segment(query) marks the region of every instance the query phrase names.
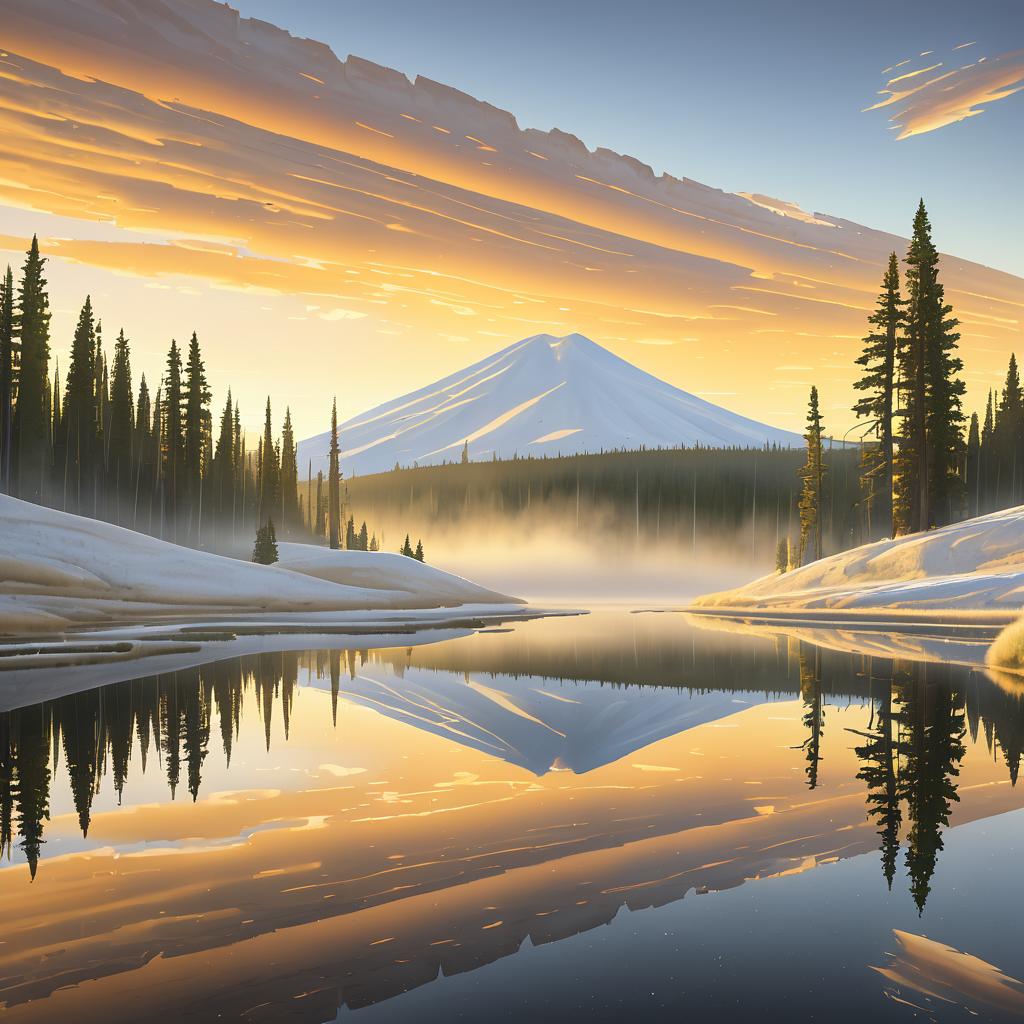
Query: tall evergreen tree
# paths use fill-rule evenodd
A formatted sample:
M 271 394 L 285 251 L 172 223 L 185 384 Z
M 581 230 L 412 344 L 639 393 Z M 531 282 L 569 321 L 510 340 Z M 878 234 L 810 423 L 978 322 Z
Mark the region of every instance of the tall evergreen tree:
M 12 269 L 8 264 L 3 281 L 0 285 L 0 490 L 10 492 L 12 483 L 13 429 L 15 382 L 15 293 Z
M 177 532 L 177 520 L 185 485 L 185 438 L 183 416 L 184 402 L 181 353 L 176 341 L 172 339 L 166 365 L 166 374 L 162 391 L 163 404 L 162 443 L 163 457 L 161 471 L 163 481 L 164 507 L 171 517 L 175 536 Z
M 134 441 L 133 450 L 134 465 L 133 504 L 133 527 L 137 529 L 139 524 L 140 499 L 143 493 L 148 501 L 151 497 L 155 480 L 154 465 L 152 461 L 152 409 L 150 396 L 145 374 L 141 375 L 136 410 L 136 416 L 133 434 Z
M 932 240 L 929 220 L 922 200 L 915 215 L 911 242 L 907 254 L 906 344 L 902 346 L 902 371 L 908 388 L 899 441 L 897 503 L 897 518 L 902 531 L 926 529 L 955 519 L 962 505 L 965 490 L 959 472 L 963 445 L 961 400 L 965 387 L 959 376 L 963 364 L 956 352 L 959 335 L 938 276 L 939 255 Z
M 995 463 L 994 442 L 994 419 L 993 394 L 990 388 L 988 395 L 985 415 L 980 438 L 979 484 L 980 490 L 979 511 L 987 512 L 992 510 L 991 499 L 993 488 L 993 474 Z
M 969 515 L 973 517 L 979 515 L 980 499 L 980 481 L 981 447 L 979 424 L 977 413 L 972 413 L 968 435 L 965 470 L 965 482 L 968 493 L 968 507 Z
M 804 467 L 800 471 L 802 490 L 799 505 L 800 527 L 800 563 L 804 564 L 809 540 L 813 541 L 813 560 L 822 557 L 822 512 L 824 504 L 824 482 L 826 471 L 824 463 L 823 448 L 822 418 L 820 414 L 818 392 L 813 385 L 810 392 L 806 435 L 807 454 Z
M 97 503 L 100 483 L 99 476 L 101 470 L 106 468 L 108 395 L 107 388 L 106 363 L 102 340 L 102 322 L 97 320 L 94 333 L 94 356 L 93 360 L 94 380 L 93 392 L 94 400 L 94 418 L 96 442 L 92 471 L 94 494 L 94 509 Z
M 280 479 L 281 501 L 281 519 L 283 527 L 287 530 L 296 530 L 302 525 L 299 512 L 297 454 L 293 428 L 290 413 L 290 408 L 286 406 L 286 411 L 281 440 L 281 460 Z
M 58 459 L 66 489 L 71 488 L 73 495 L 73 508 L 81 510 L 83 481 L 91 481 L 97 440 L 95 393 L 95 327 L 91 299 L 87 296 L 79 317 L 72 343 L 70 360 L 63 402 L 63 434 L 58 443 Z
M 261 444 L 261 450 L 259 494 L 259 520 L 264 523 L 271 515 L 278 514 L 280 507 L 280 467 L 272 433 L 272 419 L 270 398 L 268 397 L 266 407 L 264 431 Z
M 218 435 L 212 462 L 212 498 L 218 517 L 223 518 L 231 514 L 235 471 L 234 445 L 235 441 L 234 416 L 231 392 L 230 389 L 221 415 Z
M 867 425 L 876 442 L 867 448 L 862 477 L 867 504 L 881 533 L 888 536 L 892 535 L 892 498 L 894 479 L 894 449 L 893 418 L 895 410 L 896 372 L 900 332 L 903 325 L 903 304 L 900 292 L 899 270 L 897 257 L 894 251 L 890 256 L 875 311 L 868 319 L 872 329 L 864 340 L 864 350 L 856 362 L 864 368 L 864 375 L 853 385 L 857 390 L 865 393 L 853 407 L 857 417 L 867 420 Z
M 1024 465 L 1020 460 L 1024 453 L 1024 398 L 1015 354 L 1011 353 L 1007 373 L 994 419 L 993 440 L 994 455 L 1001 470 L 1000 479 L 1001 486 L 996 498 L 1001 507 L 1017 504 L 1021 496 Z
M 194 331 L 190 340 L 185 371 L 185 386 L 183 424 L 184 438 L 184 474 L 191 514 L 197 514 L 201 484 L 206 468 L 204 458 L 210 435 L 210 422 L 209 405 L 211 394 L 197 336 Z
M 42 499 L 44 483 L 49 467 L 49 454 L 47 440 L 50 428 L 50 410 L 47 405 L 50 314 L 46 280 L 43 274 L 46 259 L 40 255 L 37 237 L 34 235 L 25 261 L 17 298 L 17 321 L 20 337 L 20 356 L 17 385 L 17 397 L 13 421 L 13 437 L 14 475 L 20 496 L 31 501 Z
M 340 483 L 339 446 L 337 424 L 336 398 L 332 405 L 331 428 L 331 437 L 329 453 L 328 506 L 328 521 L 329 545 L 331 549 L 338 549 L 340 545 L 341 512 L 340 505 Z
M 122 328 L 115 342 L 113 370 L 111 377 L 108 444 L 109 454 L 108 465 L 110 482 L 118 498 L 118 503 L 129 491 L 133 477 L 133 448 L 135 417 L 130 359 L 130 346 Z

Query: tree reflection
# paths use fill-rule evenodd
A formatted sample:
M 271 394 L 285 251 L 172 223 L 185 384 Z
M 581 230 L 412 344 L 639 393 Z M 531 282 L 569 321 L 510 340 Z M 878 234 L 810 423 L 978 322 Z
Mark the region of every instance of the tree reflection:
M 865 744 L 854 749 L 862 764 L 857 777 L 867 784 L 869 814 L 876 822 L 880 844 L 883 872 L 891 891 L 899 851 L 902 817 L 898 776 L 899 770 L 895 715 L 893 709 L 895 682 L 885 678 L 882 694 L 873 713 L 874 729 L 863 734 L 867 740 Z
M 854 749 L 862 765 L 857 777 L 867 784 L 868 813 L 878 826 L 882 867 L 890 889 L 895 872 L 903 817 L 901 806 L 905 804 L 907 824 L 905 864 L 912 896 L 920 914 L 925 907 L 953 803 L 959 801 L 956 782 L 966 749 L 963 741 L 966 735 L 964 695 L 948 677 L 932 681 L 928 673 L 939 674 L 942 667 L 919 664 L 907 667 L 889 662 L 873 662 L 870 671 L 873 684 L 880 679 L 883 691 L 874 704 L 872 728 L 861 734 L 867 741 Z
M 181 786 L 197 801 L 211 744 L 219 745 L 229 766 L 244 714 L 261 720 L 263 742 L 269 751 L 275 730 L 288 736 L 300 672 L 328 681 L 334 722 L 346 675 L 354 679 L 369 651 L 334 651 L 262 653 L 104 687 L 0 714 L 0 856 L 20 847 L 34 878 L 40 859 L 54 778 L 66 786 L 83 835 L 88 835 L 95 797 L 108 776 L 119 803 L 133 769 L 145 772 L 155 756 L 173 799 Z M 909 889 L 920 912 L 925 908 L 954 802 L 967 732 L 986 743 L 993 759 L 1005 761 L 1011 783 L 1016 783 L 1024 740 L 1024 716 L 1020 699 L 959 668 L 854 658 L 802 643 L 767 661 L 774 673 L 772 691 L 792 693 L 799 686 L 806 738 L 801 745 L 809 789 L 822 788 L 826 707 L 830 695 L 871 699 L 872 713 L 866 729 L 857 731 L 858 779 L 866 786 L 868 814 L 877 832 L 883 873 L 891 890 L 903 845 Z M 751 684 L 734 662 L 722 661 L 720 672 L 708 674 L 705 689 L 738 690 Z M 398 679 L 413 660 L 413 652 L 395 650 L 378 655 Z M 415 657 L 440 659 L 437 649 Z
M 821 759 L 821 743 L 824 727 L 824 714 L 822 696 L 821 665 L 821 652 L 819 648 L 801 643 L 798 658 L 801 696 L 804 706 L 803 725 L 808 731 L 808 736 L 801 746 L 805 753 L 807 763 L 806 772 L 809 789 L 814 790 L 818 784 L 818 770 Z

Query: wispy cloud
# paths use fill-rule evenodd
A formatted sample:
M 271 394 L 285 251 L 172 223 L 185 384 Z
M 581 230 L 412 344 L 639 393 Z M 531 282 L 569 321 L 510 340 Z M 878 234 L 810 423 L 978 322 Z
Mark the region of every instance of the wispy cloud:
M 865 109 L 871 111 L 884 108 L 897 107 L 889 118 L 899 140 L 927 133 L 978 115 L 991 103 L 1008 97 L 1024 89 L 1024 50 L 1017 50 L 993 57 L 980 57 L 972 63 L 964 65 L 953 63 L 957 57 L 947 62 L 933 62 L 919 69 L 903 71 L 887 80 L 880 94 L 883 98 Z M 889 74 L 907 65 L 910 61 L 903 61 L 882 73 Z M 953 48 L 957 51 L 975 44 L 965 43 Z

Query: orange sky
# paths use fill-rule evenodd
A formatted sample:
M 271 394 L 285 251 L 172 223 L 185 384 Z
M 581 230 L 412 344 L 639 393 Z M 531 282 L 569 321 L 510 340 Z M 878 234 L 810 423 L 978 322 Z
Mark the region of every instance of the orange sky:
M 810 216 L 766 196 L 733 196 L 685 179 L 657 178 L 645 166 L 605 150 L 589 151 L 569 135 L 520 130 L 510 116 L 442 86 L 402 76 L 237 19 L 212 5 L 203 41 L 189 47 L 161 25 L 158 5 L 142 2 L 114 33 L 100 15 L 84 23 L 58 17 L 51 0 L 13 6 L 0 62 L 0 257 L 15 261 L 35 230 L 51 258 L 55 355 L 65 359 L 77 309 L 88 291 L 111 339 L 122 325 L 134 343 L 134 367 L 154 380 L 171 337 L 200 333 L 218 403 L 231 384 L 250 428 L 258 425 L 267 391 L 290 405 L 299 437 L 321 430 L 334 393 L 343 418 L 442 376 L 528 334 L 581 332 L 676 385 L 758 419 L 799 431 L 811 382 L 821 389 L 828 427 L 840 434 L 851 425 L 853 364 L 887 254 L 903 241 L 829 216 Z M 943 277 L 962 324 L 969 408 L 977 406 L 1020 344 L 1024 283 L 1012 276 L 948 257 Z

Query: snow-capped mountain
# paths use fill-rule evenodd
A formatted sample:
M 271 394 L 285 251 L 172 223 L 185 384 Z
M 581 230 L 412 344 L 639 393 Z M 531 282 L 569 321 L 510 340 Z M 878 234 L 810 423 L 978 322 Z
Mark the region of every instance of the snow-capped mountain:
M 459 460 L 467 443 L 471 460 L 595 452 L 611 450 L 702 445 L 712 447 L 754 447 L 769 443 L 795 447 L 804 443 L 799 435 L 745 418 L 679 389 L 643 371 L 580 334 L 557 337 L 541 333 L 518 342 L 458 373 L 350 419 L 338 428 L 343 471 L 361 475 L 388 470 L 396 466 L 426 465 Z M 327 472 L 329 431 L 299 443 L 299 466 Z

